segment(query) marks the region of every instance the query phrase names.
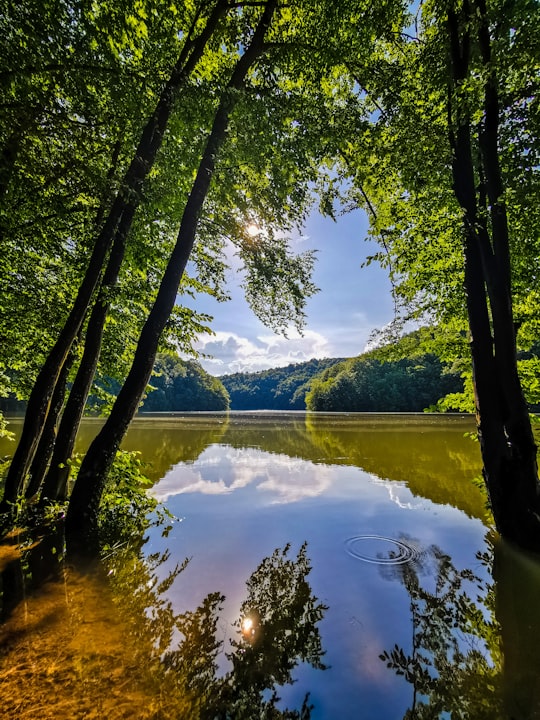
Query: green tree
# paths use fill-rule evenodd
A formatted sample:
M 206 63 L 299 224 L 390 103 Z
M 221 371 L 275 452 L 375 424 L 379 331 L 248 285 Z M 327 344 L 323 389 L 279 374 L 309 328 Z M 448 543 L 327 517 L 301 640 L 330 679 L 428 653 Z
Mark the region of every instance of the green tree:
M 30 464 L 35 453 L 49 412 L 51 399 L 60 374 L 72 344 L 80 329 L 86 315 L 108 253 L 112 248 L 121 254 L 137 208 L 141 201 L 143 184 L 154 163 L 180 88 L 184 85 L 199 61 L 221 17 L 227 9 L 227 4 L 223 1 L 215 4 L 199 33 L 196 29 L 199 13 L 195 12 L 195 20 L 184 36 L 184 42 L 168 79 L 161 90 L 154 109 L 143 128 L 133 156 L 125 172 L 118 191 L 93 243 L 85 272 L 68 316 L 52 348 L 37 377 L 29 399 L 24 428 L 6 479 L 3 505 L 14 501 L 22 487 Z
M 219 379 L 211 376 L 203 370 L 199 364 L 193 361 L 183 361 L 176 357 L 162 353 L 157 356 L 149 392 L 144 400 L 141 408 L 143 412 L 170 411 L 220 411 L 229 409 L 228 394 Z
M 236 410 L 267 409 L 290 410 L 304 410 L 306 406 L 305 401 L 305 394 L 313 376 L 341 360 L 337 358 L 320 360 L 314 359 L 305 362 L 253 373 L 238 373 L 222 376 L 221 381 L 229 393 L 231 401 L 231 409 Z
M 462 389 L 462 381 L 459 374 L 454 372 L 435 355 L 422 353 L 421 338 L 424 333 L 416 332 L 401 339 L 399 343 L 370 351 L 361 356 L 338 363 L 323 372 L 311 381 L 306 398 L 306 405 L 309 410 L 368 412 L 421 412 L 436 405 L 439 399 Z
M 540 548 L 539 493 L 535 445 L 518 369 L 517 348 L 530 349 L 535 331 L 529 308 L 536 291 L 538 256 L 537 212 L 534 199 L 538 186 L 537 93 L 540 49 L 537 39 L 540 16 L 538 5 L 527 1 L 509 4 L 479 1 L 455 3 L 425 2 L 405 30 L 378 43 L 371 82 L 366 84 L 365 113 L 371 117 L 357 143 L 343 148 L 343 165 L 354 179 L 351 200 L 368 208 L 373 232 L 383 246 L 376 257 L 389 269 L 402 321 L 421 317 L 445 329 L 445 338 L 453 337 L 453 357 L 464 357 L 467 351 L 464 329 L 468 326 L 474 392 L 485 479 L 497 528 L 507 538 L 531 550 Z M 529 371 L 521 377 L 533 376 L 538 361 L 531 359 Z
M 166 269 L 154 304 L 141 332 L 131 369 L 104 426 L 86 453 L 70 498 L 69 508 L 66 520 L 66 529 L 70 534 L 82 536 L 86 541 L 95 534 L 98 510 L 107 474 L 112 464 L 117 450 L 138 407 L 152 371 L 161 335 L 172 312 L 176 299 L 178 287 L 194 245 L 198 222 L 214 171 L 218 152 L 226 137 L 230 116 L 235 106 L 235 98 L 243 87 L 248 73 L 265 48 L 265 35 L 271 23 L 276 7 L 275 0 L 268 0 L 258 21 L 251 40 L 237 61 L 228 84 L 221 97 L 192 188 L 184 209 L 176 243 Z
M 238 163 L 237 148 L 250 144 L 252 172 L 246 173 L 240 165 L 245 184 L 237 186 L 231 181 L 219 185 L 215 198 L 226 193 L 230 197 L 245 196 L 238 200 L 238 213 L 232 213 L 232 223 L 246 219 L 248 202 L 257 211 L 261 208 L 264 231 L 256 241 L 236 231 L 238 253 L 244 265 L 246 295 L 256 314 L 273 328 L 284 330 L 292 322 L 302 323 L 305 298 L 316 290 L 310 280 L 313 257 L 309 254 L 294 256 L 272 222 L 268 222 L 269 211 L 275 216 L 280 208 L 287 225 L 294 216 L 301 219 L 308 201 L 306 174 L 319 166 L 326 154 L 325 145 L 309 143 L 315 128 L 321 129 L 320 114 L 313 112 L 318 100 L 335 105 L 332 91 L 320 90 L 321 78 L 328 73 L 337 64 L 335 44 L 325 53 L 326 29 L 321 25 L 320 8 L 308 3 L 298 3 L 298 14 L 293 17 L 289 7 L 270 4 L 236 7 L 240 32 L 235 53 L 230 54 L 230 79 L 217 94 L 219 105 L 213 108 L 213 120 L 187 201 L 184 205 L 176 244 L 166 269 L 152 309 L 142 329 L 133 363 L 105 426 L 87 453 L 71 497 L 67 523 L 72 531 L 91 532 L 107 469 L 137 407 L 149 377 L 160 338 L 170 315 L 188 259 L 193 256 L 199 267 L 206 248 L 198 246 L 196 236 L 203 202 L 212 196 L 211 180 L 230 150 L 234 149 L 233 156 Z M 280 129 L 281 144 L 276 145 L 272 134 L 260 155 L 266 164 L 261 169 L 253 157 L 253 129 L 263 127 Z M 320 48 L 320 58 L 303 73 L 306 38 L 312 29 Z M 268 196 L 266 203 L 252 199 L 246 179 L 253 176 L 254 167 L 261 186 Z M 277 8 L 276 19 L 270 26 L 268 40 L 261 42 L 260 32 L 266 11 L 272 14 Z M 297 123 L 303 124 L 306 103 L 311 113 L 305 122 L 306 134 L 298 133 Z M 356 17 L 357 8 L 344 5 L 349 17 Z M 340 33 L 334 16 L 333 32 L 336 45 Z M 267 181 L 275 175 L 278 181 L 274 192 Z M 371 27 L 366 25 L 363 32 L 369 40 Z M 216 249 L 213 244 L 210 248 L 212 256 Z M 217 252 L 221 248 L 218 233 Z

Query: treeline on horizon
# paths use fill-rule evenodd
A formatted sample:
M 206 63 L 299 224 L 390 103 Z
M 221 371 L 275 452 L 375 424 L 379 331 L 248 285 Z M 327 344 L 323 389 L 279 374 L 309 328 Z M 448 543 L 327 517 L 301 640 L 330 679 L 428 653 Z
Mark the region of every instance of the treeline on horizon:
M 255 372 L 240 372 L 217 377 L 206 372 L 197 360 L 184 360 L 170 352 L 158 353 L 153 373 L 139 412 L 218 412 L 230 410 L 303 410 L 329 412 L 475 412 L 470 372 L 464 371 L 465 362 L 445 362 L 432 349 L 426 338 L 435 336 L 432 330 L 425 328 L 352 358 L 332 358 L 316 359 Z M 86 415 L 99 415 L 107 412 L 121 387 L 120 381 L 105 376 L 96 380 L 86 406 Z M 24 413 L 27 403 L 11 394 L 0 399 L 0 412 L 10 416 Z M 530 353 L 520 354 L 521 359 L 539 353 L 536 345 Z M 529 401 L 530 412 L 538 412 L 540 405 Z
M 441 361 L 434 353 L 411 351 L 410 346 L 417 343 L 409 337 L 390 347 L 377 348 L 350 359 L 331 358 L 306 362 L 254 373 L 237 373 L 219 378 L 230 395 L 230 410 L 254 410 L 258 409 L 342 412 L 420 412 L 428 410 L 463 410 L 464 382 L 459 371 Z M 411 352 L 410 356 L 400 356 L 403 351 Z M 439 403 L 444 398 L 449 398 L 445 403 Z
M 140 412 L 222 411 L 231 410 L 301 410 L 341 412 L 421 412 L 428 409 L 443 411 L 468 409 L 463 400 L 464 382 L 459 372 L 441 360 L 435 353 L 419 351 L 414 332 L 397 343 L 372 350 L 351 359 L 335 358 L 316 359 L 257 372 L 242 372 L 216 377 L 208 374 L 196 360 L 184 360 L 170 353 L 159 353 Z M 87 404 L 86 414 L 101 414 L 107 410 L 120 388 L 118 381 L 102 377 L 95 384 Z M 0 410 L 7 414 L 24 411 L 24 403 L 10 398 L 0 399 Z

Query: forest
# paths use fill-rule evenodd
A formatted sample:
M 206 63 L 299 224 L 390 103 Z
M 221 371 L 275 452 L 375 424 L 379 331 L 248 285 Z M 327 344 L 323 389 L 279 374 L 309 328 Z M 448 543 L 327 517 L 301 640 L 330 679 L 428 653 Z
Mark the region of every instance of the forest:
M 444 365 L 435 355 L 420 354 L 415 357 L 402 356 L 402 345 L 410 352 L 410 335 L 398 343 L 346 360 L 338 358 L 317 359 L 262 371 L 238 373 L 216 377 L 209 374 L 195 360 L 184 360 L 171 353 L 158 353 L 151 378 L 141 402 L 138 413 L 188 412 L 240 410 L 304 410 L 342 412 L 378 412 L 467 411 L 473 407 L 473 400 L 463 389 L 464 382 L 459 373 Z M 85 407 L 85 415 L 106 415 L 120 388 L 119 381 L 103 376 L 96 380 Z M 23 415 L 27 404 L 12 394 L 6 398 L 0 398 L 0 409 L 7 415 Z
M 458 368 L 442 363 L 436 355 L 423 352 L 421 343 L 422 331 L 406 334 L 401 341 L 364 353 L 356 358 L 315 360 L 254 373 L 237 373 L 219 377 L 230 397 L 231 410 L 252 410 L 261 409 L 345 412 L 376 412 L 469 411 L 473 406 L 473 399 L 464 389 L 464 381 Z
M 220 379 L 230 396 L 230 406 L 232 410 L 250 410 L 263 409 L 286 410 L 306 410 L 305 396 L 313 378 L 317 376 L 326 369 L 333 366 L 341 360 L 337 358 L 328 358 L 323 360 L 313 359 L 309 361 L 252 373 L 247 372 L 221 376 Z
M 158 351 L 192 352 L 197 335 L 211 327 L 212 319 L 185 303 L 205 292 L 226 303 L 226 277 L 232 257 L 242 265 L 244 293 L 255 315 L 276 332 L 304 326 L 306 301 L 317 290 L 312 280 L 314 254 L 294 252 L 289 240 L 315 205 L 328 216 L 361 207 L 370 219 L 369 235 L 381 248 L 367 262 L 378 262 L 388 271 L 396 314 L 386 341 L 396 340 L 411 321 L 438 329 L 424 336 L 424 358 L 434 355 L 464 377 L 476 412 L 484 478 L 498 531 L 524 548 L 540 549 L 540 496 L 535 443 L 527 405 L 539 400 L 539 360 L 532 350 L 538 340 L 539 144 L 540 11 L 535 0 L 403 3 L 354 0 L 232 2 L 228 0 L 111 0 L 98 4 L 84 0 L 45 0 L 0 3 L 0 28 L 3 40 L 0 129 L 0 389 L 26 401 L 25 425 L 5 477 L 1 511 L 7 527 L 24 503 L 66 499 L 74 439 L 96 378 L 113 378 L 119 392 L 106 411 L 107 419 L 85 454 L 69 498 L 66 532 L 87 539 L 96 535 L 100 501 L 123 438 L 147 391 Z M 313 388 L 307 402 L 320 403 L 330 383 L 361 382 L 359 368 L 348 367 Z M 422 364 L 427 373 L 445 373 L 428 359 L 396 361 L 405 377 Z

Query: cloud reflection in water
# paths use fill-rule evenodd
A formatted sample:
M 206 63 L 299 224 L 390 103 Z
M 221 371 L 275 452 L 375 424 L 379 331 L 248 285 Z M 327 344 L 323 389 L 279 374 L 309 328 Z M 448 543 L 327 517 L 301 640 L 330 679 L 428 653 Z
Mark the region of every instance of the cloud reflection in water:
M 237 449 L 229 446 L 213 445 L 205 450 L 193 464 L 179 463 L 171 469 L 153 490 L 154 496 L 161 501 L 166 501 L 169 497 L 180 494 L 195 493 L 210 495 L 228 494 L 252 484 L 261 492 L 270 494 L 272 503 L 291 503 L 323 494 L 331 485 L 333 481 L 332 467 L 318 464 L 315 473 L 312 463 L 283 454 L 272 454 L 252 448 Z

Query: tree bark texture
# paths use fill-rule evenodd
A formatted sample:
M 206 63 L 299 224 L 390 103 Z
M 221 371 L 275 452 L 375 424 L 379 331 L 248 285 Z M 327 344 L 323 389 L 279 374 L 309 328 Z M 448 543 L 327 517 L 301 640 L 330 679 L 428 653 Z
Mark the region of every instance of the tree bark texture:
M 86 332 L 83 355 L 69 395 L 59 428 L 49 469 L 44 481 L 41 500 L 42 505 L 50 501 L 63 501 L 67 499 L 67 489 L 70 472 L 70 463 L 77 434 L 99 360 L 105 324 L 109 307 L 108 295 L 117 282 L 124 255 L 128 228 L 131 222 L 128 212 L 123 217 L 110 254 L 98 297 L 93 307 Z
M 124 212 L 133 214 L 140 202 L 143 183 L 153 166 L 165 132 L 178 92 L 201 58 L 207 43 L 228 7 L 227 0 L 217 0 L 204 28 L 194 40 L 187 40 L 183 50 L 160 96 L 154 112 L 145 125 L 136 151 L 106 220 L 95 242 L 84 277 L 69 315 L 37 378 L 29 399 L 21 436 L 6 478 L 1 510 L 8 511 L 10 503 L 14 503 L 21 490 L 34 455 L 49 411 L 52 395 L 63 364 L 87 312 L 102 271 L 105 259 L 112 245 Z
M 51 405 L 37 449 L 30 467 L 30 478 L 25 491 L 25 497 L 30 500 L 38 493 L 54 450 L 59 419 L 62 415 L 69 373 L 75 359 L 75 354 L 73 346 L 71 351 L 61 370 L 52 398 Z
M 277 0 L 268 0 L 251 42 L 237 63 L 227 87 L 223 93 L 195 179 L 183 213 L 176 243 L 164 274 L 155 302 L 143 327 L 130 371 L 105 424 L 90 446 L 83 461 L 71 495 L 66 522 L 67 535 L 79 537 L 86 543 L 96 537 L 98 510 L 107 476 L 121 442 L 138 408 L 152 372 L 160 338 L 174 306 L 180 282 L 194 243 L 199 218 L 215 168 L 217 154 L 226 137 L 229 120 L 239 92 L 243 86 L 247 73 L 264 50 L 264 37 L 277 5 Z
M 503 196 L 503 184 L 498 155 L 498 127 L 499 105 L 495 72 L 491 64 L 491 47 L 484 0 L 480 0 L 475 4 L 463 3 L 463 19 L 451 10 L 448 16 L 450 48 L 451 86 L 449 94 L 451 124 L 449 128 L 453 157 L 452 169 L 455 194 L 463 213 L 464 229 L 465 289 L 469 322 L 478 429 L 483 463 L 483 473 L 496 526 L 502 536 L 524 548 L 540 550 L 540 499 L 535 444 L 527 408 L 518 375 L 516 345 L 512 306 L 509 231 Z M 477 39 L 487 77 L 484 92 L 484 117 L 478 141 L 479 160 L 473 161 L 471 121 L 467 111 L 451 98 L 470 72 L 471 27 L 478 21 Z M 482 178 L 489 210 L 489 223 L 485 221 L 479 203 L 476 184 L 478 176 Z

